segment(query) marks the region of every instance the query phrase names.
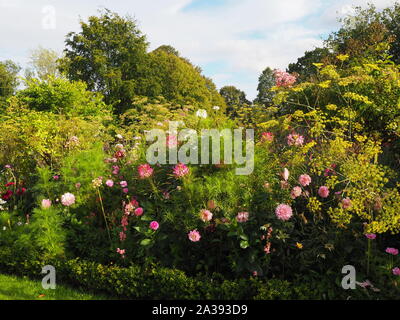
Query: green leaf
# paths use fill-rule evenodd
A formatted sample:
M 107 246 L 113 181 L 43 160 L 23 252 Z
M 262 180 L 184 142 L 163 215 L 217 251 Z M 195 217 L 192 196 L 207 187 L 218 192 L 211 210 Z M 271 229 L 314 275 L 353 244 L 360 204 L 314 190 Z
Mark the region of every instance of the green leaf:
M 240 247 L 243 249 L 245 249 L 249 247 L 249 245 L 248 241 L 244 241 L 244 240 L 240 242 Z
M 140 244 L 140 245 L 145 246 L 147 246 L 151 244 L 152 242 L 152 240 L 150 239 L 145 239 L 141 241 Z

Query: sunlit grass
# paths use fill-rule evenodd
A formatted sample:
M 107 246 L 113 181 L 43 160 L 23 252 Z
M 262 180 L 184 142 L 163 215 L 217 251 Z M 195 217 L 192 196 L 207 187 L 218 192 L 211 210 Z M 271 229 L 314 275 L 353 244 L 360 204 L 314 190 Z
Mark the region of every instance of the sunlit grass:
M 104 300 L 109 298 L 104 296 L 91 294 L 92 293 L 85 293 L 79 290 L 60 285 L 57 285 L 55 290 L 50 289 L 48 290 L 43 289 L 41 281 L 34 281 L 27 278 L 18 277 L 0 274 L 0 300 Z

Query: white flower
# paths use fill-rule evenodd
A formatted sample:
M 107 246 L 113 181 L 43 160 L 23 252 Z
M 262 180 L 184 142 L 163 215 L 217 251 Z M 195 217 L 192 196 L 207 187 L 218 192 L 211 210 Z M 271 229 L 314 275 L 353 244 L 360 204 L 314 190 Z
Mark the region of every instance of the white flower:
M 215 110 L 219 110 L 221 108 L 218 106 L 213 106 L 214 111 Z
M 196 116 L 202 118 L 207 118 L 207 111 L 203 109 L 199 109 L 198 111 L 197 109 Z
M 122 140 L 123 138 L 124 137 L 120 134 L 118 134 L 117 133 L 116 138 Z
M 4 200 L 0 198 L 0 205 L 1 205 L 8 203 Z
M 7 229 L 4 225 L 3 230 L 4 231 Z

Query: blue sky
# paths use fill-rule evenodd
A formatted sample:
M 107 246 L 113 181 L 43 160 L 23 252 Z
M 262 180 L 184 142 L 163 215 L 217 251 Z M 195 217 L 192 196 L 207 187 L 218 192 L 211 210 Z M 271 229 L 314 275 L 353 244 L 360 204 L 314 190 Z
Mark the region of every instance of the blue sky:
M 289 63 L 294 62 L 306 51 L 322 44 L 322 39 L 338 28 L 337 18 L 346 14 L 351 14 L 353 5 L 365 5 L 366 1 L 361 0 L 146 0 L 22 0 L 0 0 L 0 36 L 2 43 L 0 50 L 0 60 L 11 59 L 26 67 L 31 50 L 40 46 L 53 49 L 61 53 L 63 49 L 65 36 L 69 31 L 79 31 L 79 19 L 85 19 L 105 7 L 124 15 L 129 14 L 138 20 L 140 29 L 147 35 L 151 50 L 163 44 L 170 44 L 202 69 L 205 75 L 212 78 L 219 88 L 225 85 L 234 85 L 245 91 L 250 99 L 255 98 L 258 76 L 266 66 L 284 69 Z M 393 4 L 395 0 L 369 0 L 379 8 Z

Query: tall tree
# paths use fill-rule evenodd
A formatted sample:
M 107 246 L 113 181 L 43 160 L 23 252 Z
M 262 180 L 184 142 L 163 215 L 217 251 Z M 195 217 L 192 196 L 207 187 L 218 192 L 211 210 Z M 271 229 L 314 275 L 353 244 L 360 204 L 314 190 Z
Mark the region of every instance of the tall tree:
M 4 102 L 8 97 L 14 94 L 19 84 L 17 76 L 20 70 L 19 66 L 10 60 L 5 60 L 7 61 L 0 62 L 0 102 Z
M 266 106 L 271 105 L 274 94 L 270 89 L 274 86 L 275 86 L 275 83 L 274 70 L 269 67 L 265 68 L 267 69 L 264 69 L 260 76 L 259 76 L 257 89 L 258 93 L 256 98 L 253 103 L 260 104 Z
M 146 64 L 146 51 L 148 44 L 145 37 L 138 28 L 136 21 L 129 17 L 122 17 L 117 14 L 105 9 L 99 17 L 95 16 L 89 17 L 88 22 L 80 21 L 82 31 L 78 33 L 72 32 L 67 35 L 66 41 L 65 58 L 61 59 L 61 71 L 65 72 L 70 80 L 81 80 L 87 82 L 89 90 L 95 90 L 104 94 L 106 103 L 113 104 L 116 111 L 121 112 L 129 106 L 134 95 L 137 80 L 143 73 L 143 68 Z
M 50 78 L 56 78 L 60 77 L 60 73 L 58 69 L 58 64 L 57 60 L 61 57 L 53 50 L 40 47 L 34 50 L 33 50 L 30 57 L 29 66 L 25 71 L 25 77 L 29 80 L 34 78 L 38 79 L 42 81 L 46 81 Z
M 246 95 L 244 91 L 242 91 L 234 86 L 225 86 L 220 89 L 220 94 L 224 99 L 227 105 L 226 112 L 231 118 L 234 118 L 238 116 L 237 112 L 238 110 L 246 105 L 250 105 L 251 103 L 248 99 L 247 101 Z

